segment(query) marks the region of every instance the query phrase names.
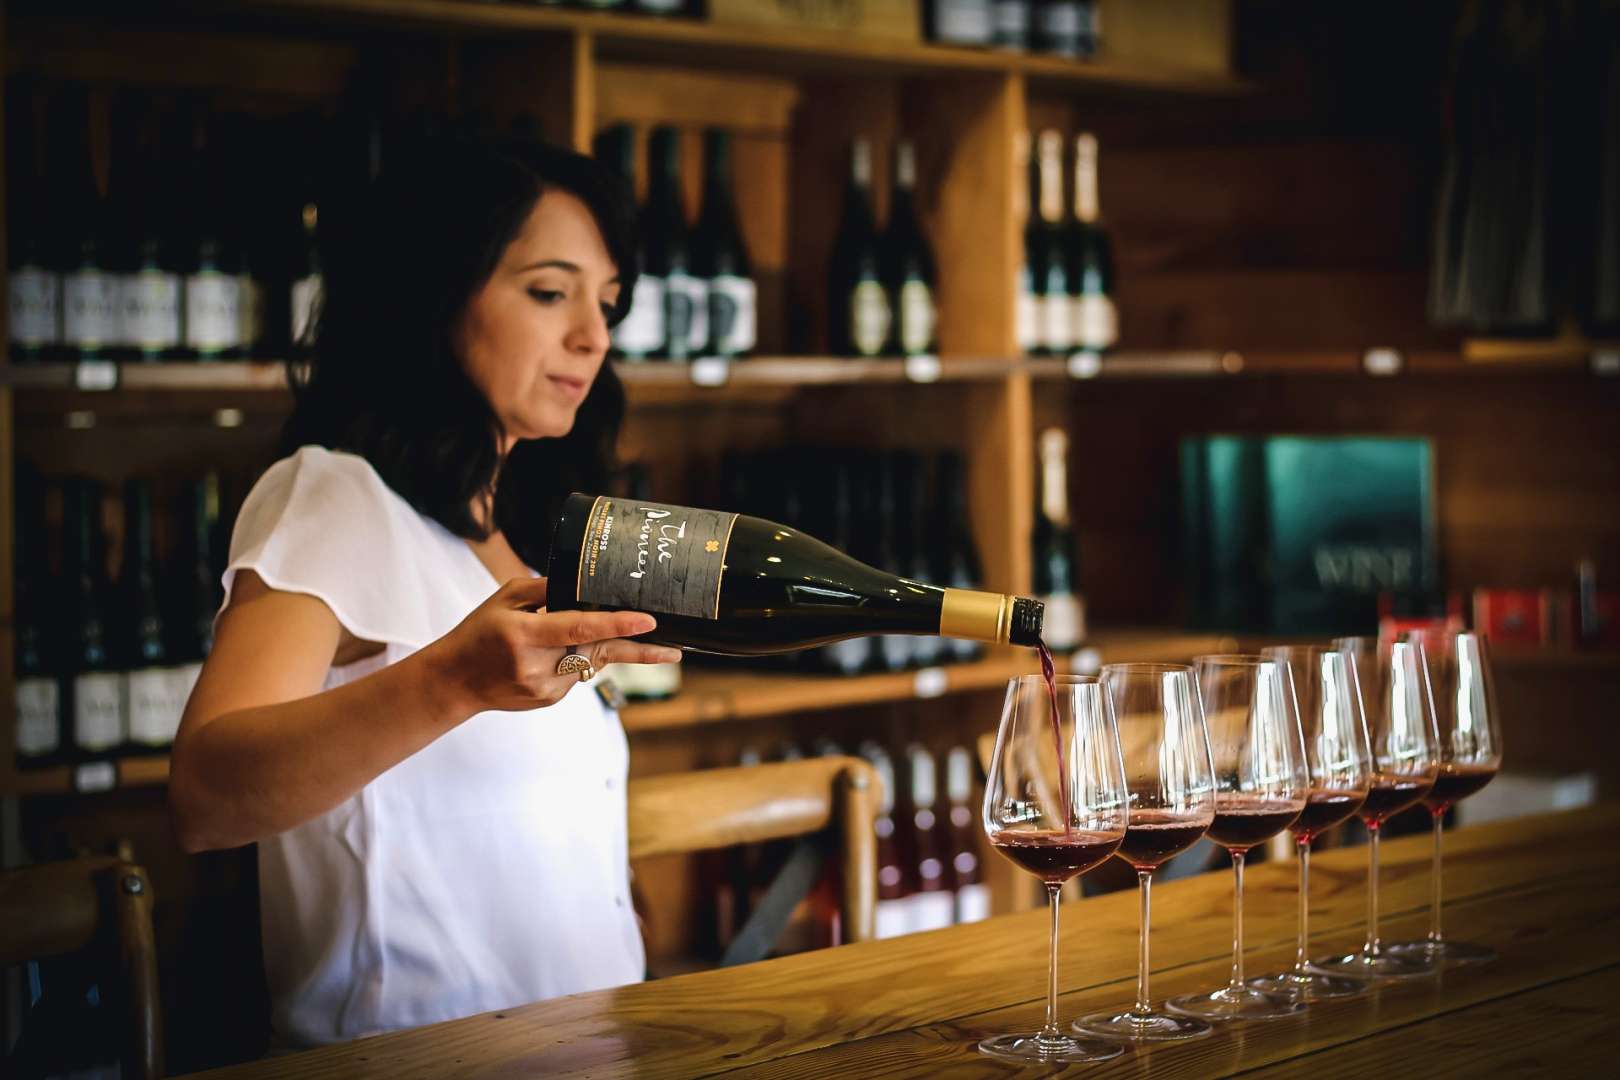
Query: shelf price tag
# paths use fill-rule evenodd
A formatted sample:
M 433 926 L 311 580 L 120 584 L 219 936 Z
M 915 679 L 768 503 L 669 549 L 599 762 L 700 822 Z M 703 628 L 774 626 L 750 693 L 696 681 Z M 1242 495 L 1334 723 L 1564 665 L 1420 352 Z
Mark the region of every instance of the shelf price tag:
M 1399 374 L 1404 366 L 1404 356 L 1398 349 L 1388 348 L 1373 348 L 1365 351 L 1363 355 L 1363 366 L 1367 374 L 1377 377 L 1391 377 Z
M 72 785 L 75 792 L 83 794 L 104 792 L 116 788 L 118 779 L 116 764 L 111 761 L 94 761 L 81 764 L 74 768 L 72 776 Z
M 942 365 L 938 356 L 925 354 L 905 356 L 904 365 L 904 372 L 906 380 L 917 383 L 931 383 L 940 380 L 942 372 Z
M 948 675 L 945 669 L 940 667 L 928 667 L 916 672 L 914 678 L 914 696 L 919 699 L 930 699 L 942 696 L 947 692 L 949 683 Z
M 694 385 L 702 387 L 723 387 L 729 380 L 730 362 L 725 357 L 698 357 L 689 362 L 689 378 Z
M 1611 349 L 1592 352 L 1590 360 L 1592 370 L 1595 375 L 1609 377 L 1620 375 L 1620 350 Z
M 83 391 L 102 392 L 116 389 L 119 375 L 117 363 L 106 360 L 84 360 L 74 365 L 74 388 Z
M 1070 355 L 1067 360 L 1067 373 L 1072 378 L 1081 380 L 1095 378 L 1101 374 L 1103 365 L 1101 357 L 1097 352 L 1090 350 L 1081 350 Z

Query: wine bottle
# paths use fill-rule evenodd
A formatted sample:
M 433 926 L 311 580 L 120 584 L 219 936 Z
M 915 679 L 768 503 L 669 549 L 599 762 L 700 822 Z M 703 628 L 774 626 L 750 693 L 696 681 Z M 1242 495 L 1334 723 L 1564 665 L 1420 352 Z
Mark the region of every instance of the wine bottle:
M 1029 48 L 1032 22 L 1032 0 L 991 0 L 992 26 L 992 44 L 997 48 L 1023 52 Z
M 1018 131 L 1013 139 L 1014 181 L 1012 186 L 1015 222 L 1022 232 L 1021 257 L 1015 277 L 1015 328 L 1016 344 L 1020 355 L 1031 355 L 1038 351 L 1041 342 L 1040 307 L 1035 292 L 1031 253 L 1040 246 L 1039 224 L 1031 210 L 1036 175 L 1032 166 L 1030 136 L 1027 131 Z
M 1064 252 L 1063 220 L 1064 216 L 1062 165 L 1063 140 L 1060 132 L 1049 130 L 1041 133 L 1038 140 L 1037 219 L 1034 226 L 1030 258 L 1032 282 L 1038 310 L 1039 341 L 1037 352 L 1049 355 L 1066 356 L 1073 346 L 1073 310 Z
M 1040 496 L 1034 531 L 1035 557 L 1034 561 L 1035 591 L 1045 605 L 1044 640 L 1053 653 L 1073 652 L 1084 638 L 1083 605 L 1077 593 L 1075 542 L 1069 514 L 1066 466 L 1069 436 L 1060 428 L 1052 427 L 1042 432 L 1039 438 L 1040 474 Z
M 1072 336 L 1074 348 L 1100 354 L 1114 345 L 1118 334 L 1118 321 L 1113 295 L 1113 264 L 1110 239 L 1099 219 L 1098 174 L 1098 142 L 1093 134 L 1083 133 L 1076 137 L 1075 158 L 1075 215 L 1068 242 L 1069 284 L 1073 295 Z
M 853 463 L 846 457 L 836 462 L 832 470 L 832 542 L 839 551 L 856 551 L 859 516 L 857 510 L 856 469 Z M 844 675 L 860 674 L 874 666 L 873 641 L 866 637 L 851 637 L 828 644 L 825 650 L 827 662 L 834 671 Z
M 918 222 L 914 201 L 916 174 L 914 149 L 910 141 L 902 140 L 896 143 L 893 193 L 883 247 L 885 261 L 884 276 L 893 314 L 893 339 L 890 351 L 906 357 L 933 354 L 936 350 L 936 275 L 934 258 Z
M 836 356 L 874 357 L 880 354 L 888 342 L 892 312 L 882 280 L 882 252 L 872 211 L 872 155 L 870 141 L 863 137 L 852 142 L 850 175 L 844 194 L 842 214 L 829 268 L 829 347 Z
M 959 924 L 980 921 L 990 916 L 990 887 L 983 881 L 983 864 L 980 843 L 982 832 L 977 823 L 977 814 L 972 804 L 972 757 L 967 747 L 957 746 L 948 752 L 946 764 L 951 866 L 955 899 L 954 920 Z
M 14 584 L 17 617 L 15 702 L 16 710 L 15 749 L 19 767 L 43 766 L 57 761 L 62 755 L 62 729 L 61 658 L 58 639 L 51 616 L 58 608 L 58 583 L 50 572 L 46 551 L 43 489 L 31 472 L 20 472 L 16 491 L 17 519 L 14 554 L 16 572 Z
M 117 113 L 122 122 L 115 131 L 115 170 L 111 193 L 118 201 L 124 241 L 120 287 L 120 341 L 127 358 L 140 361 L 156 361 L 175 358 L 181 350 L 181 302 L 183 283 L 179 256 L 175 247 L 172 188 L 164 183 L 158 164 L 174 148 L 149 135 L 155 116 L 139 99 L 126 97 Z
M 172 744 L 185 703 L 170 662 L 153 547 L 153 501 L 151 481 L 138 478 L 126 483 L 125 518 L 125 554 L 122 573 L 123 621 L 123 691 L 128 713 L 128 736 L 132 749 L 143 752 L 164 752 Z
M 928 0 L 925 9 L 925 33 L 928 39 L 937 43 L 964 46 L 988 46 L 992 40 L 992 0 Z
M 291 277 L 289 302 L 290 316 L 289 337 L 294 355 L 305 355 L 312 349 L 318 326 L 324 279 L 320 247 L 320 205 L 312 191 L 299 209 L 299 239 Z
M 224 157 L 223 188 L 233 194 L 227 203 L 225 227 L 230 245 L 235 248 L 238 289 L 237 357 L 246 358 L 266 355 L 269 346 L 267 313 L 272 273 L 271 238 L 266 235 L 265 223 L 274 222 L 274 215 L 265 211 L 269 200 L 263 189 L 264 168 L 257 152 L 269 138 L 264 124 L 246 117 L 233 117 Z
M 698 354 L 707 342 L 707 293 L 703 281 L 694 275 L 690 260 L 689 238 L 681 196 L 680 135 L 674 127 L 660 126 L 651 132 L 648 209 L 643 234 L 647 248 L 647 271 L 665 283 L 665 336 L 662 353 L 672 360 L 686 360 Z
M 65 189 L 56 231 L 64 241 L 66 252 L 62 282 L 62 337 L 65 359 L 79 361 L 112 359 L 119 342 L 119 278 L 115 271 L 111 249 L 109 213 L 97 179 L 90 144 L 91 111 L 89 93 L 80 91 L 65 94 L 54 128 L 64 140 Z
M 1039 6 L 1035 14 L 1035 40 L 1037 49 L 1044 53 L 1073 58 L 1088 54 L 1083 52 L 1083 43 L 1088 35 L 1088 14 L 1083 0 L 1039 0 Z
M 763 655 L 807 648 L 856 635 L 893 633 L 938 634 L 1033 646 L 1040 637 L 1041 606 L 1030 599 L 915 582 L 876 570 L 793 528 L 755 517 L 575 493 L 565 500 L 550 547 L 550 610 L 639 610 L 656 614 L 660 624 L 646 640 L 725 655 Z
M 82 756 L 102 756 L 123 747 L 127 732 L 122 676 L 109 649 L 109 622 L 105 605 L 106 589 L 100 540 L 101 487 L 93 481 L 76 477 L 65 486 L 64 513 L 68 536 L 69 619 L 67 627 L 70 638 L 72 678 L 70 693 L 74 748 Z
M 910 777 L 910 851 L 915 891 L 911 898 L 911 928 L 916 932 L 951 926 L 954 920 L 955 902 L 947 872 L 948 845 L 935 810 L 937 798 L 937 764 L 933 755 L 924 745 L 912 744 L 906 751 Z
M 671 699 L 681 688 L 682 670 L 680 664 L 610 664 L 602 669 L 603 676 L 612 679 L 627 701 L 650 701 Z M 628 494 L 631 501 L 645 502 L 650 495 L 650 476 L 646 466 L 634 463 L 628 469 Z
M 237 253 L 229 244 L 223 165 L 216 140 L 194 159 L 190 205 L 193 214 L 187 259 L 184 299 L 184 341 L 188 356 L 201 361 L 218 361 L 238 358 L 241 350 L 242 316 L 242 289 Z
M 875 742 L 868 741 L 861 744 L 859 753 L 872 767 L 879 780 L 879 807 L 874 819 L 874 828 L 876 839 L 877 897 L 874 909 L 874 936 L 878 939 L 892 938 L 910 932 L 910 908 L 907 897 L 904 872 L 897 847 L 894 815 L 896 783 L 893 762 L 887 752 Z
M 980 566 L 968 519 L 963 466 L 960 456 L 952 451 L 940 455 L 936 462 L 934 503 L 937 519 L 935 535 L 943 538 L 943 546 L 937 549 L 936 580 L 945 582 L 949 589 L 977 590 L 982 580 Z M 961 663 L 976 660 L 983 656 L 983 647 L 973 635 L 952 635 L 945 643 L 945 654 Z
M 61 277 L 47 241 L 50 217 L 40 213 L 40 207 L 47 204 L 46 187 L 41 173 L 40 124 L 36 123 L 35 96 L 24 83 L 7 89 L 6 150 L 9 165 L 6 208 L 7 234 L 8 332 L 11 361 L 21 363 L 47 360 L 54 355 L 61 342 Z
M 755 347 L 757 319 L 757 297 L 748 254 L 739 229 L 732 191 L 730 133 L 719 129 L 705 131 L 705 184 L 699 220 L 692 239 L 692 273 L 705 283 L 708 306 L 708 354 L 726 358 L 742 357 Z
M 629 309 L 611 333 L 615 355 L 638 362 L 658 354 L 664 349 L 666 340 L 666 299 L 664 278 L 649 265 L 647 238 L 655 226 L 650 202 L 640 207 L 636 240 L 637 278 L 631 294 Z M 628 191 L 635 191 L 635 133 L 629 124 L 617 124 L 598 134 L 593 144 L 594 154 L 621 179 Z

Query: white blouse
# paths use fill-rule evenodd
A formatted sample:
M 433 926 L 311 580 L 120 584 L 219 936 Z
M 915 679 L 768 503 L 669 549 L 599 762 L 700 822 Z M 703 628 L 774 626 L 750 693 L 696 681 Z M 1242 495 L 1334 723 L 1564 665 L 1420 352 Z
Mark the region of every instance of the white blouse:
M 578 686 L 555 706 L 531 712 L 481 712 L 389 770 L 331 812 L 258 844 L 264 956 L 277 1040 L 296 1046 L 323 1044 L 636 981 L 644 975 L 644 950 L 630 903 L 625 792 L 628 751 L 617 716 L 589 686 Z M 318 597 L 354 637 L 386 645 L 382 654 L 329 670 L 324 688 L 345 684 L 393 663 L 447 633 L 499 586 L 468 545 L 395 494 L 361 456 L 309 446 L 273 465 L 253 487 L 236 522 L 224 584 L 227 604 L 236 571 L 250 568 L 273 588 Z

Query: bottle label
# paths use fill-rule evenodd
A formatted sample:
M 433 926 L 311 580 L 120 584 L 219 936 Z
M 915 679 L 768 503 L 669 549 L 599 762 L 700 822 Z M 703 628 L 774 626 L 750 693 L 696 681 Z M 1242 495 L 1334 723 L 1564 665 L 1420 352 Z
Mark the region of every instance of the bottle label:
M 878 281 L 862 280 L 854 287 L 851 298 L 850 313 L 850 335 L 857 354 L 863 356 L 875 356 L 880 354 L 887 340 L 892 314 L 886 292 Z
M 708 306 L 711 332 L 714 344 L 714 352 L 722 356 L 739 356 L 753 349 L 756 342 L 756 285 L 751 279 L 732 275 L 719 275 L 709 283 Z
M 1078 597 L 1071 593 L 1057 593 L 1039 597 L 1045 604 L 1041 636 L 1053 653 L 1066 653 L 1075 650 L 1084 638 L 1084 620 L 1083 607 Z
M 83 270 L 64 275 L 62 296 L 63 314 L 63 343 L 81 348 L 96 348 L 117 344 L 119 331 L 119 290 L 117 277 L 97 270 Z
M 318 274 L 311 274 L 294 281 L 291 288 L 291 339 L 294 344 L 303 343 L 317 317 L 322 291 L 322 277 Z
M 244 273 L 238 276 L 238 344 L 244 347 L 253 347 L 262 342 L 265 328 L 265 312 L 264 291 L 262 283 L 248 274 Z
M 1088 294 L 1074 298 L 1073 334 L 1075 347 L 1086 349 L 1104 350 L 1114 345 L 1118 337 L 1117 310 L 1111 298 L 1100 294 Z
M 1068 352 L 1072 344 L 1073 315 L 1070 297 L 1062 293 L 1056 293 L 1037 298 L 1040 329 L 1040 342 L 1049 352 Z
M 917 355 L 927 352 L 934 337 L 936 314 L 932 291 L 926 283 L 918 280 L 909 280 L 903 283 L 899 291 L 899 339 L 902 352 L 907 355 Z
M 181 315 L 181 284 L 178 275 L 154 269 L 148 269 L 126 276 L 122 284 L 122 342 L 141 350 L 154 352 L 177 347 L 180 343 Z
M 1043 5 L 1039 16 L 1042 32 L 1047 42 L 1071 45 L 1077 42 L 1085 22 L 1080 0 L 1058 0 Z
M 874 907 L 874 938 L 879 939 L 886 939 L 904 935 L 911 931 L 911 898 L 897 898 L 886 900 L 878 900 Z
M 725 558 L 736 514 L 604 497 L 598 497 L 587 519 L 575 592 L 578 602 L 612 608 L 717 620 Z
M 19 755 L 35 757 L 56 752 L 60 747 L 60 708 L 59 685 L 56 679 L 48 677 L 29 677 L 18 680 L 15 688 L 16 708 L 16 748 Z
M 1025 44 L 1029 30 L 1030 0 L 992 0 L 992 12 L 994 40 L 999 44 Z
M 1026 267 L 1020 267 L 1015 304 L 1015 316 L 1017 345 L 1022 353 L 1032 352 L 1041 345 L 1040 314 L 1037 298 L 1031 289 L 1030 276 Z
M 125 733 L 123 691 L 123 680 L 117 672 L 86 672 L 74 678 L 74 740 L 79 749 L 91 752 L 100 752 L 117 746 L 123 742 Z
M 990 916 L 990 890 L 988 885 L 983 883 L 959 885 L 955 893 L 956 901 L 955 920 L 959 925 L 984 920 Z
M 637 279 L 632 293 L 630 306 L 625 316 L 612 332 L 613 343 L 620 352 L 629 357 L 640 358 L 654 354 L 665 345 L 665 284 L 662 278 L 654 275 L 642 274 Z
M 657 14 L 675 14 L 681 10 L 683 0 L 636 0 L 637 5 L 641 10 Z
M 60 280 L 56 275 L 37 267 L 21 267 L 9 276 L 9 338 L 12 343 L 27 348 L 37 348 L 57 344 L 61 314 L 60 299 Z
M 129 737 L 133 742 L 152 747 L 167 746 L 173 742 L 189 691 L 170 668 L 147 668 L 125 674 L 129 723 Z
M 955 905 L 952 892 L 940 890 L 928 892 L 918 892 L 908 899 L 911 906 L 911 931 L 921 931 L 944 928 L 952 925 L 955 915 Z
M 185 288 L 185 341 L 187 346 L 204 355 L 232 349 L 240 345 L 241 317 L 240 279 L 209 269 L 187 277 Z
M 833 669 L 843 675 L 854 675 L 863 672 L 868 666 L 871 656 L 871 644 L 868 638 L 853 638 L 831 643 L 826 648 L 826 655 Z
M 992 31 L 989 0 L 935 0 L 934 12 L 936 39 L 941 42 L 966 45 L 984 45 L 990 43 Z
M 684 359 L 701 351 L 707 343 L 707 290 L 704 282 L 682 271 L 676 271 L 665 277 L 666 338 L 665 353 L 673 359 Z

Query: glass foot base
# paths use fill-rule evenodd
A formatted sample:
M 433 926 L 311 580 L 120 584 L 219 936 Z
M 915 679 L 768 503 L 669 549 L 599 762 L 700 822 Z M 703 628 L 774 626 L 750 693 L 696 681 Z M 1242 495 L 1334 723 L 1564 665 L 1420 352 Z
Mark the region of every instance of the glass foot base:
M 1261 991 L 1294 996 L 1307 1003 L 1355 996 L 1365 993 L 1371 986 L 1366 980 L 1309 971 L 1290 970 L 1279 974 L 1258 977 L 1248 980 L 1248 985 Z
M 1061 1035 L 1052 1037 L 1036 1033 L 998 1036 L 982 1040 L 978 1045 L 979 1052 L 1001 1059 L 1026 1063 L 1080 1063 L 1105 1061 L 1123 1054 L 1124 1047 L 1118 1044 Z
M 1099 1013 L 1086 1016 L 1073 1023 L 1073 1030 L 1079 1034 L 1141 1042 L 1165 1042 L 1201 1038 L 1214 1032 L 1211 1025 L 1197 1018 L 1163 1013 L 1126 1011 L 1118 1013 Z
M 1445 939 L 1438 942 L 1425 939 L 1416 941 L 1397 943 L 1385 946 L 1385 951 L 1398 957 L 1410 957 L 1447 967 L 1492 962 L 1498 958 L 1497 952 L 1488 946 Z
M 1281 1018 L 1299 1013 L 1305 1008 L 1304 1002 L 1289 994 L 1268 993 L 1245 986 L 1240 988 L 1226 987 L 1203 995 L 1189 995 L 1170 999 L 1166 1006 L 1173 1012 L 1212 1021 L 1250 1020 Z
M 1411 955 L 1401 956 L 1382 949 L 1376 954 L 1368 954 L 1361 950 L 1345 955 L 1312 961 L 1309 966 L 1313 970 L 1328 974 L 1375 980 L 1394 980 L 1426 978 L 1435 974 L 1440 966 L 1425 957 Z

